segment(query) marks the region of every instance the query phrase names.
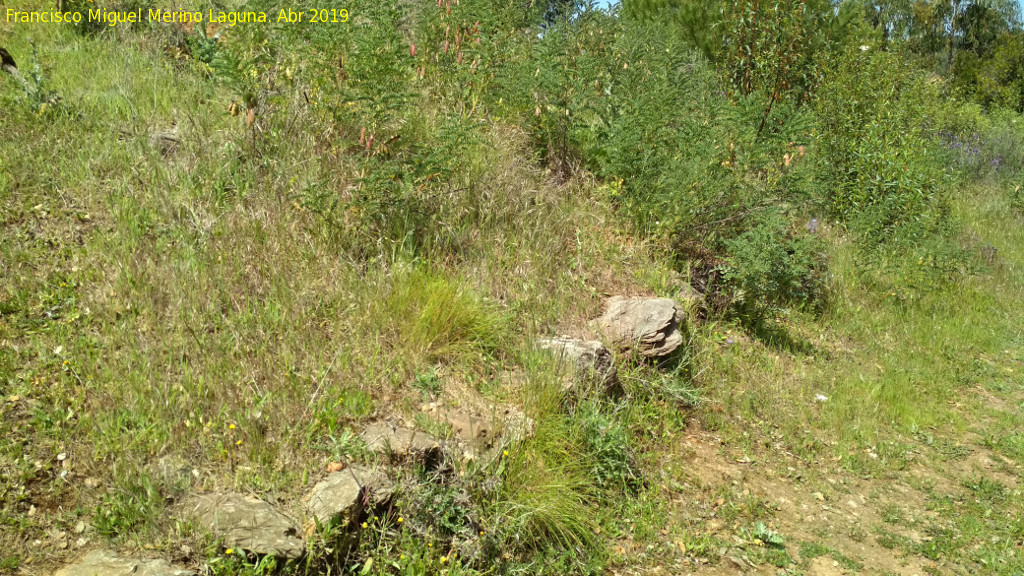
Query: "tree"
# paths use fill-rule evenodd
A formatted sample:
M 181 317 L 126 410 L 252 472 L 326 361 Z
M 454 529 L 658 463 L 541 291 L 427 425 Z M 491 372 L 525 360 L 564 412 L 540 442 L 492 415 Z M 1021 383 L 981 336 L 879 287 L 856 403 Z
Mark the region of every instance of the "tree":
M 1003 36 L 994 50 L 991 58 L 978 73 L 978 95 L 983 102 L 1003 106 L 1024 113 L 1024 32 L 1018 31 Z

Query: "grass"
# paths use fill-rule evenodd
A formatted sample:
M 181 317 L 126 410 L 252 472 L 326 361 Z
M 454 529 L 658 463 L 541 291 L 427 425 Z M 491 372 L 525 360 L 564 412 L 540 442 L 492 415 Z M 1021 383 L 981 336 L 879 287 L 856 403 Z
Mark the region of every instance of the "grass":
M 614 213 L 608 188 L 581 171 L 565 182 L 538 167 L 523 129 L 488 118 L 459 153 L 460 171 L 436 195 L 436 225 L 414 243 L 375 234 L 358 213 L 333 210 L 329 200 L 349 193 L 371 168 L 356 155 L 328 152 L 320 138 L 338 126 L 308 105 L 298 84 L 281 87 L 254 129 L 227 111 L 237 95 L 202 69 L 164 57 L 153 36 L 91 37 L 58 28 L 30 27 L 50 89 L 62 94 L 62 106 L 41 114 L 21 100 L 17 86 L 0 76 L 0 271 L 0 547 L 0 572 L 54 567 L 79 553 L 53 536 L 86 521 L 95 545 L 192 550 L 177 558 L 217 574 L 330 573 L 348 569 L 364 574 L 483 573 L 493 563 L 509 574 L 602 573 L 613 567 L 714 565 L 739 537 L 748 562 L 790 568 L 798 540 L 778 526 L 776 505 L 732 482 L 694 482 L 680 441 L 690 435 L 717 434 L 722 459 L 779 468 L 794 464 L 809 484 L 829 473 L 884 482 L 917 465 L 942 471 L 971 458 L 963 438 L 979 434 L 993 454 L 1022 459 L 1020 293 L 1024 235 L 1009 192 L 992 183 L 967 190 L 954 207 L 967 247 L 990 243 L 1000 256 L 969 275 L 912 297 L 889 290 L 896 281 L 864 275 L 845 233 L 831 227 L 824 232 L 831 260 L 830 305 L 823 317 L 794 311 L 780 323 L 796 345 L 785 348 L 750 337 L 739 323 L 716 316 L 694 326 L 686 355 L 676 367 L 621 366 L 624 395 L 562 401 L 552 361 L 531 351 L 536 334 L 584 333 L 604 294 L 676 295 L 687 281 L 666 264 L 664 247 L 636 238 Z M 535 425 L 533 433 L 468 463 L 450 458 L 440 470 L 396 470 L 407 497 L 407 519 L 371 518 L 355 555 L 337 557 L 327 536 L 303 564 L 284 567 L 222 550 L 175 521 L 174 505 L 191 490 L 247 490 L 293 508 L 328 462 L 373 462 L 355 435 L 371 419 L 415 419 L 425 402 L 466 400 L 460 394 L 521 408 Z M 1022 531 L 1019 497 L 998 479 L 981 476 L 928 495 L 927 541 L 899 535 L 908 509 L 885 507 L 881 530 L 857 537 L 908 555 L 998 574 L 1019 574 Z M 800 561 L 826 555 L 853 571 L 863 565 L 827 543 L 804 543 Z M 172 127 L 182 136 L 179 149 L 164 153 L 149 134 Z M 26 34 L 5 34 L 11 52 L 30 53 Z M 159 462 L 180 462 L 186 476 L 159 473 Z M 417 125 L 441 124 L 431 107 Z

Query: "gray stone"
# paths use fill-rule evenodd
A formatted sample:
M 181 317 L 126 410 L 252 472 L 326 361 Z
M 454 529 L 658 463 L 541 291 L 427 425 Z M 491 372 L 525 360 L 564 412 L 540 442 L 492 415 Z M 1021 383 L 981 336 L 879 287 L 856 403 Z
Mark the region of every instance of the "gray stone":
M 192 468 L 185 460 L 178 456 L 174 455 L 169 455 L 161 458 L 149 466 L 151 476 L 168 486 L 178 488 L 185 488 L 191 485 L 193 477 L 192 472 Z
M 411 457 L 433 457 L 438 454 L 440 449 L 438 441 L 425 432 L 381 422 L 377 422 L 367 426 L 361 435 L 370 451 L 380 453 L 387 453 L 402 458 Z
M 182 141 L 179 132 L 173 128 L 169 130 L 161 130 L 155 129 L 150 132 L 149 137 L 151 146 L 160 151 L 161 155 L 166 156 L 172 154 L 178 150 Z
M 542 339 L 537 341 L 538 347 L 550 351 L 563 362 L 572 368 L 573 374 L 573 379 L 563 391 L 569 392 L 579 384 L 596 384 L 607 392 L 615 390 L 618 384 L 616 369 L 614 365 L 611 352 L 600 341 L 575 339 L 566 337 Z
M 439 412 L 436 417 L 450 429 L 452 433 L 448 439 L 448 446 L 461 449 L 463 459 L 475 459 L 506 443 L 522 440 L 534 432 L 535 422 L 515 407 L 495 405 L 487 408 L 476 409 L 466 406 Z
M 608 302 L 606 312 L 594 322 L 605 337 L 606 343 L 620 351 L 635 353 L 650 359 L 663 359 L 673 354 L 685 342 L 685 314 L 683 308 L 672 300 L 667 298 L 635 298 L 613 297 Z
M 121 557 L 111 551 L 101 550 L 96 550 L 88 553 L 76 562 L 57 571 L 53 576 L 194 576 L 195 572 L 175 567 L 160 559 L 150 560 Z
M 341 471 L 330 474 L 313 487 L 306 500 L 307 511 L 321 524 L 328 524 L 335 520 L 347 521 L 356 517 L 368 506 L 375 506 L 383 503 L 390 499 L 393 493 L 393 486 L 390 480 L 380 471 L 353 465 Z
M 255 497 L 238 494 L 213 493 L 194 497 L 188 502 L 186 512 L 197 519 L 203 527 L 224 541 L 225 545 L 262 555 L 269 555 L 289 559 L 299 558 L 304 552 L 304 543 L 298 536 L 299 530 L 291 520 L 276 510 L 269 504 Z

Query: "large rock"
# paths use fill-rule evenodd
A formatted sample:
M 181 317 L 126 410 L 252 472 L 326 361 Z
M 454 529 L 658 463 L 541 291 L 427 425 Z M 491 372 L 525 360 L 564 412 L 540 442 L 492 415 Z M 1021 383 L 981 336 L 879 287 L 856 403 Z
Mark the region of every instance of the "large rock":
M 194 497 L 188 502 L 186 512 L 197 519 L 204 528 L 223 540 L 226 546 L 237 548 L 261 555 L 269 555 L 289 559 L 301 557 L 304 551 L 304 543 L 298 536 L 299 530 L 291 520 L 276 510 L 269 504 L 255 497 L 238 494 L 213 493 Z
M 576 339 L 565 337 L 546 339 L 541 339 L 536 342 L 540 348 L 551 351 L 554 355 L 571 368 L 573 372 L 573 379 L 565 391 L 569 392 L 578 385 L 589 385 L 594 384 L 608 392 L 614 391 L 618 387 L 617 373 L 611 353 L 600 341 Z
M 400 459 L 413 458 L 435 459 L 439 454 L 440 446 L 436 439 L 422 431 L 389 424 L 384 422 L 377 422 L 369 425 L 365 428 L 361 435 L 370 451 L 378 453 L 384 453 Z
M 314 486 L 306 500 L 307 510 L 316 521 L 324 525 L 337 521 L 346 522 L 358 517 L 364 509 L 385 503 L 392 497 L 393 485 L 382 472 L 364 467 L 352 465 L 341 471 L 333 473 Z
M 121 557 L 110 551 L 102 550 L 95 550 L 87 554 L 74 563 L 57 571 L 54 576 L 194 576 L 195 572 L 174 567 L 163 560 L 149 560 Z
M 595 321 L 598 328 L 606 338 L 605 342 L 621 351 L 635 353 L 651 359 L 663 359 L 673 354 L 685 342 L 685 316 L 683 308 L 672 300 L 667 298 L 635 298 L 613 297 L 608 302 L 606 312 Z

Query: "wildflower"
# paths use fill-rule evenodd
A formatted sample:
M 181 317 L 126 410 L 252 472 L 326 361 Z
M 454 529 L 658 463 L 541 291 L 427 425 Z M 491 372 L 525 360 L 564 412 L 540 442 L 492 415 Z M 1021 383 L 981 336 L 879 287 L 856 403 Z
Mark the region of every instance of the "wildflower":
M 229 429 L 232 430 L 236 429 L 236 426 L 233 424 L 229 424 Z
M 410 43 L 410 56 L 415 57 L 416 55 L 416 47 L 414 43 Z
M 448 557 L 442 557 L 440 561 L 442 562 L 440 563 L 446 563 L 448 559 Z
M 502 455 L 506 457 L 510 455 L 509 454 L 508 450 L 504 450 Z
M 242 440 L 237 440 L 236 442 L 236 446 L 241 446 L 242 442 Z
M 366 522 L 362 523 L 362 529 L 366 529 L 368 528 L 368 524 Z
M 398 523 L 400 523 L 404 522 L 404 519 L 401 517 L 400 516 L 397 520 Z
M 225 552 L 227 555 L 231 555 L 234 553 L 234 549 L 232 548 L 227 548 Z

